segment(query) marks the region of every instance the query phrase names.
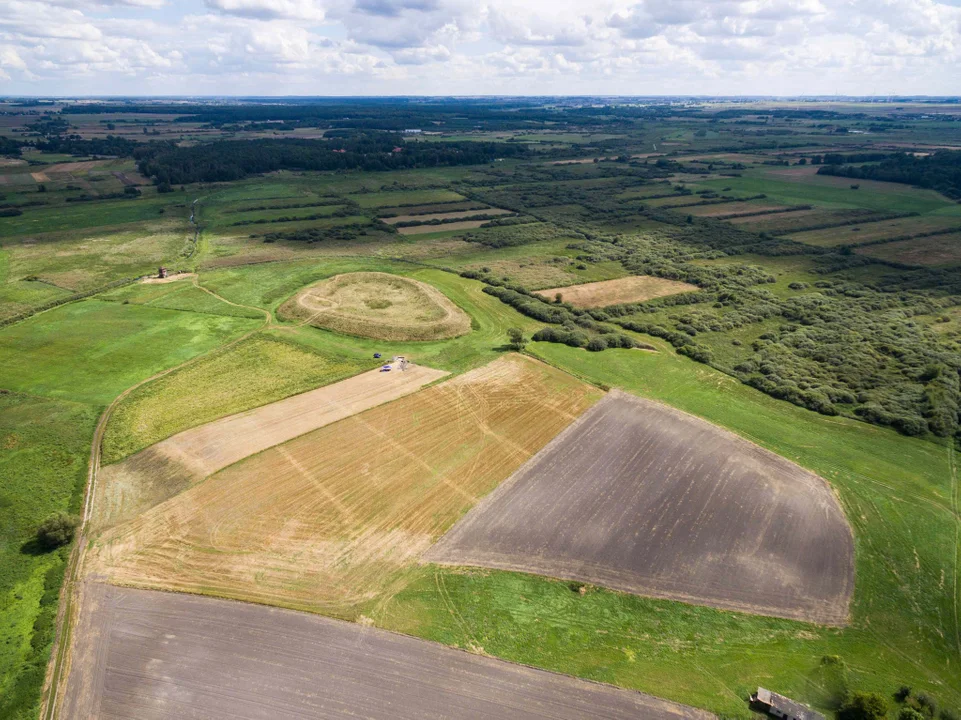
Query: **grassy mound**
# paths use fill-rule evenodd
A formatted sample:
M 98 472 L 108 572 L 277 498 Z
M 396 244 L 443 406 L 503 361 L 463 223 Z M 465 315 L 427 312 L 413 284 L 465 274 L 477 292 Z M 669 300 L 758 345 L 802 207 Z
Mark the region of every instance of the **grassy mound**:
M 357 272 L 334 276 L 303 290 L 280 307 L 277 312 L 282 318 L 303 321 L 315 326 L 347 334 L 389 341 L 424 341 L 450 338 L 466 334 L 471 328 L 470 317 L 436 289 L 422 282 L 382 272 Z

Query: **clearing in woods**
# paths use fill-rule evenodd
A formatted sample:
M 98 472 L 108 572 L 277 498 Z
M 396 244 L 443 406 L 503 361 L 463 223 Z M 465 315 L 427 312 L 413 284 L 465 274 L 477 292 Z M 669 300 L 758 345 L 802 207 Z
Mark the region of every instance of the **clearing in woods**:
M 627 592 L 747 612 L 832 625 L 845 625 L 854 582 L 853 537 L 845 517 L 829 486 L 821 478 L 714 425 L 661 404 L 613 391 L 468 515 L 424 556 L 427 561 L 459 565 L 478 565 L 588 582 Z
M 95 505 L 95 525 L 105 527 L 126 520 L 174 495 L 190 485 L 244 458 L 354 414 L 401 397 L 445 376 L 447 372 L 410 364 L 406 370 L 386 373 L 372 370 L 348 379 L 181 432 L 138 453 L 119 463 L 105 467 L 100 472 Z
M 352 619 L 370 613 L 425 570 L 416 559 L 467 510 L 525 462 L 600 397 L 601 391 L 549 366 L 522 356 L 508 355 L 488 365 L 399 400 L 347 418 L 237 463 L 126 523 L 107 530 L 95 542 L 88 557 L 91 572 L 118 584 L 207 594 L 316 611 Z
M 495 718 L 574 720 L 591 716 L 615 720 L 712 720 L 707 712 L 634 692 L 465 652 L 399 634 L 305 614 L 215 599 L 91 584 L 85 590 L 85 606 L 62 716 L 71 718 L 106 717 L 170 718 L 191 717 L 259 720 L 352 717 L 374 720 L 412 720 L 424 718 Z
M 451 338 L 468 333 L 471 328 L 470 317 L 439 291 L 427 284 L 408 278 L 381 272 L 356 272 L 338 275 L 324 280 L 302 291 L 281 306 L 277 312 L 282 317 L 302 320 L 314 326 L 352 335 L 390 341 L 421 341 Z
M 557 293 L 561 293 L 563 301 L 582 308 L 596 308 L 619 304 L 639 302 L 659 297 L 698 290 L 697 286 L 682 282 L 648 276 L 629 276 L 623 278 L 541 290 L 535 293 L 553 301 Z

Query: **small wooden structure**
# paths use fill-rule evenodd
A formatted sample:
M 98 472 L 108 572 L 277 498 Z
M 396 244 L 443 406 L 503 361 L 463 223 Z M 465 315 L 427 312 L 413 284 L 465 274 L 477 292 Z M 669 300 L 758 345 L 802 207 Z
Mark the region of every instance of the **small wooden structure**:
M 168 277 L 168 272 L 166 267 L 161 266 L 158 270 L 158 278 L 160 279 L 164 279 Z
M 789 698 L 759 687 L 750 700 L 752 708 L 765 712 L 770 716 L 787 720 L 825 720 L 823 715 Z

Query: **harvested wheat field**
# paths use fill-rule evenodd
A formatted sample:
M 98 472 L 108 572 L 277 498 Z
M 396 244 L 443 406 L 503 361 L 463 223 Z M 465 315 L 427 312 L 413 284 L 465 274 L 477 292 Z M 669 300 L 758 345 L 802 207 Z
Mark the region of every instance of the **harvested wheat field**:
M 301 320 L 315 326 L 347 334 L 389 341 L 419 341 L 444 339 L 466 334 L 471 328 L 470 317 L 439 291 L 428 284 L 412 279 L 381 272 L 357 272 L 333 276 L 303 290 L 280 307 L 278 313 L 281 317 Z
M 98 527 L 107 527 L 131 518 L 181 491 L 192 484 L 244 458 L 354 414 L 401 397 L 445 376 L 446 372 L 411 364 L 405 371 L 382 373 L 375 370 L 295 396 L 184 431 L 145 449 L 119 463 L 104 467 L 99 474 L 96 492 L 94 523 Z
M 697 286 L 682 282 L 649 276 L 630 276 L 618 279 L 540 290 L 536 294 L 553 301 L 557 293 L 561 293 L 563 301 L 582 308 L 594 308 L 627 303 L 640 302 L 659 297 L 698 290 Z
M 90 571 L 121 584 L 201 593 L 324 612 L 350 618 L 372 611 L 422 569 L 417 558 L 468 509 L 517 469 L 601 396 L 601 392 L 565 374 L 524 356 L 508 355 L 482 368 L 276 446 L 221 471 L 131 521 L 108 530 L 97 540 L 90 556 Z
M 631 593 L 830 625 L 845 624 L 853 585 L 853 536 L 828 483 L 790 462 L 709 423 L 663 405 L 613 391 L 455 526 L 424 558 L 432 562 L 500 568 L 588 582 Z
M 710 713 L 634 692 L 456 650 L 414 638 L 321 617 L 236 602 L 91 584 L 87 585 L 83 625 L 75 635 L 77 644 L 62 713 L 65 718 L 187 718 L 264 720 L 358 718 L 371 720 L 503 718 L 573 720 L 589 717 L 610 720 L 710 720 Z

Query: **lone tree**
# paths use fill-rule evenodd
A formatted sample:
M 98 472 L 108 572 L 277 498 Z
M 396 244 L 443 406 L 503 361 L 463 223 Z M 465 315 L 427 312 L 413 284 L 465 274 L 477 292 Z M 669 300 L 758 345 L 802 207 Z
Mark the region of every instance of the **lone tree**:
M 561 292 L 556 292 L 554 298 L 555 303 L 559 304 L 563 302 L 563 296 Z
M 79 518 L 64 512 L 57 512 L 46 518 L 39 526 L 37 532 L 37 541 L 45 550 L 52 550 L 67 544 L 73 539 L 75 531 L 79 523 Z
M 509 349 L 516 351 L 522 351 L 529 341 L 523 334 L 522 330 L 519 328 L 513 327 L 508 329 Z
M 888 711 L 888 702 L 880 693 L 859 691 L 851 694 L 841 707 L 838 713 L 839 720 L 884 720 Z

